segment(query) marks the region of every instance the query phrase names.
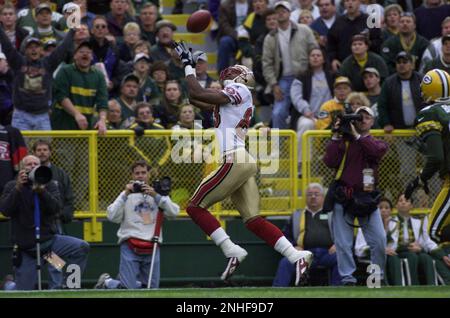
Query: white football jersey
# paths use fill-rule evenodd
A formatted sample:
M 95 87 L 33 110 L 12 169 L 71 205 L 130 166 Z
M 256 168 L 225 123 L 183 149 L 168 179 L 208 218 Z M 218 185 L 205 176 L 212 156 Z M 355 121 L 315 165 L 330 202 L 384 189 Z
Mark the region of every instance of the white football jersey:
M 223 105 L 216 106 L 214 112 L 214 122 L 216 130 L 216 135 L 219 142 L 221 153 L 232 151 L 245 146 L 245 137 L 253 114 L 254 108 L 251 91 L 243 84 L 239 83 L 230 83 L 221 91 L 228 96 L 231 101 L 230 103 Z

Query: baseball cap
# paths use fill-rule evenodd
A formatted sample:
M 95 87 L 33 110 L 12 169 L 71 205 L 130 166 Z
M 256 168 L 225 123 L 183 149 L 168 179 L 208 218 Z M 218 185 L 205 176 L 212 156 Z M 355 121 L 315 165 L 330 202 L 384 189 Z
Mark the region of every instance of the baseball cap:
M 149 56 L 147 54 L 143 53 L 140 53 L 136 54 L 136 55 L 134 59 L 134 63 L 138 62 L 139 60 L 144 59 L 149 62 L 151 62 L 151 60 Z
M 131 73 L 127 75 L 122 79 L 121 84 L 122 87 L 127 81 L 134 81 L 139 84 L 140 82 L 139 78 L 135 75 L 132 73 Z
M 51 39 L 47 41 L 44 44 L 44 49 L 46 49 L 51 46 L 55 46 L 56 48 L 57 44 L 57 41 L 53 39 Z
M 48 10 L 51 14 L 52 12 L 50 5 L 47 3 L 42 3 L 38 5 L 35 10 L 36 14 L 38 14 L 42 11 L 44 10 Z
M 365 106 L 361 106 L 363 107 L 359 107 L 355 112 L 357 114 L 362 111 L 364 111 L 368 113 L 371 117 L 375 117 L 374 111 L 369 107 Z
M 377 69 L 372 67 L 368 67 L 367 69 L 366 67 L 362 73 L 363 76 L 365 73 L 369 73 L 374 74 L 379 78 L 380 78 L 380 75 Z
M 70 12 L 70 13 L 72 12 L 78 8 L 80 7 L 75 3 L 71 2 L 66 3 L 63 7 L 62 12 L 63 13 Z
M 0 59 L 5 59 L 6 61 L 6 57 L 4 53 L 2 52 L 0 52 Z
M 76 53 L 80 48 L 84 47 L 87 47 L 91 49 L 92 51 L 93 49 L 93 48 L 92 44 L 88 41 L 87 40 L 82 42 L 75 48 L 74 53 Z
M 292 10 L 291 4 L 287 1 L 280 1 L 276 3 L 275 2 L 274 9 L 275 9 L 279 6 L 281 6 L 285 8 L 286 9 L 291 12 Z
M 41 41 L 37 38 L 35 37 L 31 37 L 27 39 L 25 43 L 25 47 L 26 47 L 30 44 L 32 43 L 36 43 L 40 45 L 42 45 Z
M 157 22 L 155 27 L 156 29 L 156 33 L 158 33 L 161 28 L 164 27 L 168 27 L 172 29 L 172 31 L 176 31 L 177 29 L 177 27 L 171 21 L 167 20 L 161 20 Z
M 342 76 L 340 76 L 335 79 L 334 86 L 332 87 L 335 87 L 341 84 L 348 84 L 351 88 L 351 83 L 348 77 Z
M 396 60 L 396 62 L 401 59 L 409 60 L 409 61 L 413 62 L 413 59 L 411 55 L 405 51 L 402 51 L 398 53 L 395 60 Z
M 193 54 L 194 61 L 202 60 L 203 61 L 208 62 L 208 59 L 206 53 L 202 51 L 195 51 Z
M 445 42 L 450 40 L 450 34 L 448 35 L 446 35 L 442 36 L 441 41 L 442 44 L 446 43 Z

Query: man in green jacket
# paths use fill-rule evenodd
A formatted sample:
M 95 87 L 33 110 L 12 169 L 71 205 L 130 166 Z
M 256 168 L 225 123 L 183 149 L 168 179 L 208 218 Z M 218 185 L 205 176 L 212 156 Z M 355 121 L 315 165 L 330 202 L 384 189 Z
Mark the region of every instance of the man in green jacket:
M 98 129 L 99 134 L 104 134 L 106 130 L 107 100 L 107 93 L 106 82 L 103 74 L 98 70 L 91 66 L 93 57 L 91 44 L 87 41 L 82 43 L 75 49 L 74 56 L 74 63 L 61 68 L 56 77 L 54 83 L 54 110 L 52 116 L 52 127 L 56 130 L 75 130 Z M 97 111 L 99 120 L 95 123 L 93 121 L 94 115 Z

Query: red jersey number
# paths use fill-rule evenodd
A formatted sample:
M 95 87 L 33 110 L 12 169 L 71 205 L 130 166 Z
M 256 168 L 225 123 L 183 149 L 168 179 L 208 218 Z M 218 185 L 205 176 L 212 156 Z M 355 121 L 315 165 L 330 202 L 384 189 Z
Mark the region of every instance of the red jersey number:
M 252 107 L 249 107 L 245 112 L 244 116 L 243 117 L 240 121 L 236 127 L 237 128 L 248 129 L 250 126 L 250 122 L 252 117 L 252 113 L 253 113 Z

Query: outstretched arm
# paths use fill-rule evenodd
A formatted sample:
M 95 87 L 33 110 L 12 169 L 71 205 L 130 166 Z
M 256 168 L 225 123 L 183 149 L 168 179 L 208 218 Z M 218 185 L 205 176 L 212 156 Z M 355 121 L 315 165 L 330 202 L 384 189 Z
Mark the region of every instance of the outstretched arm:
M 189 96 L 191 98 L 198 101 L 210 104 L 221 105 L 229 103 L 230 101 L 229 97 L 220 91 L 217 91 L 203 88 L 198 82 L 195 75 L 195 62 L 191 50 L 187 48 L 183 42 L 178 43 L 173 41 L 173 46 L 180 59 L 184 66 L 185 73 Z

